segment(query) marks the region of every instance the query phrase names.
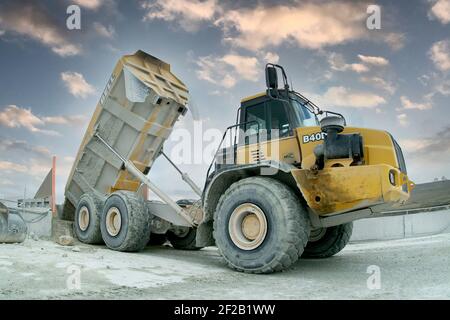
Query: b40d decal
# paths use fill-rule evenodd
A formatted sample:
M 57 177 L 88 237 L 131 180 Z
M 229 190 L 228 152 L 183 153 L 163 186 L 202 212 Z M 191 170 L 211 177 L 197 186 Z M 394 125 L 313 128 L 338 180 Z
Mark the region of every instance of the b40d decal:
M 302 140 L 303 138 L 303 143 L 305 144 L 310 142 L 314 142 L 324 140 L 325 136 L 326 138 L 326 133 L 322 132 L 318 132 L 310 135 L 303 135 Z

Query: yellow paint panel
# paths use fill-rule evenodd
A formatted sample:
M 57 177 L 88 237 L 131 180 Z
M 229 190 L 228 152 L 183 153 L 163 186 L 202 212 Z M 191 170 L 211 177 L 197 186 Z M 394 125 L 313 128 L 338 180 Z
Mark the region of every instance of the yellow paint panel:
M 364 164 L 367 165 L 386 164 L 394 167 L 398 167 L 394 146 L 389 133 L 385 131 L 371 129 L 351 127 L 346 127 L 343 132 L 343 134 L 347 134 L 358 133 L 362 135 L 364 147 Z M 305 142 L 311 137 L 318 137 L 321 133 L 320 127 L 305 127 L 301 128 L 296 128 L 302 154 L 302 168 L 311 168 L 314 164 L 316 159 L 313 151 L 316 145 L 324 143 L 322 139 L 313 141 Z
M 293 164 L 299 164 L 301 159 L 300 156 L 300 152 L 297 138 L 293 136 L 285 138 L 261 142 L 258 144 L 252 144 L 238 147 L 237 152 L 237 164 L 249 164 L 256 163 L 259 156 L 261 161 L 268 160 Z
M 111 187 L 110 193 L 114 192 L 115 191 L 120 190 L 137 191 L 141 183 L 139 181 L 133 180 L 126 180 L 122 179 L 116 183 L 114 187 Z
M 399 177 L 402 175 L 399 170 L 387 165 L 369 165 L 367 166 L 361 166 L 330 168 L 324 169 L 316 172 L 306 169 L 300 169 L 292 170 L 291 172 L 309 207 L 316 213 L 321 215 L 344 212 L 367 207 L 385 202 L 401 202 L 407 200 L 409 197 L 408 193 L 402 191 L 402 186 L 400 183 L 394 187 L 389 181 L 389 174 L 390 170 L 394 170 Z M 403 181 L 405 184 L 409 181 Z

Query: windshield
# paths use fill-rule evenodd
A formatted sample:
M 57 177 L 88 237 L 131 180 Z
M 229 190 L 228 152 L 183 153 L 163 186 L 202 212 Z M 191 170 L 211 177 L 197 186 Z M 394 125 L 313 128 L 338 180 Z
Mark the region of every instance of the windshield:
M 301 124 L 306 127 L 316 126 L 320 126 L 317 118 L 315 114 L 310 111 L 305 105 L 296 98 L 291 97 L 291 102 L 297 115 L 300 120 Z

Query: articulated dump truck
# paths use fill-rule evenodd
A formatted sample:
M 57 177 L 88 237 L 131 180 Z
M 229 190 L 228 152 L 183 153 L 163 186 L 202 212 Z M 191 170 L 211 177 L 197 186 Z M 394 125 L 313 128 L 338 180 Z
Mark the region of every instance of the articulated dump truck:
M 259 94 L 243 99 L 237 113 L 236 125 L 229 126 L 208 171 L 203 191 L 180 169 L 181 177 L 199 197 L 199 201 L 176 201 L 158 187 L 158 181 L 150 181 L 147 175 L 157 157 L 164 156 L 173 164 L 163 151 L 163 146 L 178 118 L 187 113 L 188 89 L 171 71 L 169 64 L 138 50 L 134 55 L 121 57 L 96 108 L 80 148 L 67 183 L 62 216 L 74 221 L 74 232 L 80 241 L 91 244 L 104 243 L 111 249 L 121 251 L 140 251 L 150 243 L 169 240 L 174 248 L 192 250 L 215 244 L 228 265 L 235 270 L 254 273 L 270 273 L 288 268 L 301 257 L 324 258 L 338 253 L 348 242 L 352 232 L 352 220 L 383 215 L 372 208 L 381 205 L 400 204 L 408 199 L 414 185 L 408 177 L 401 149 L 389 132 L 347 126 L 344 117 L 337 113 L 321 110 L 306 98 L 289 87 L 284 69 L 280 65 L 267 64 L 266 69 L 266 90 Z M 145 187 L 162 201 L 149 201 L 143 197 Z

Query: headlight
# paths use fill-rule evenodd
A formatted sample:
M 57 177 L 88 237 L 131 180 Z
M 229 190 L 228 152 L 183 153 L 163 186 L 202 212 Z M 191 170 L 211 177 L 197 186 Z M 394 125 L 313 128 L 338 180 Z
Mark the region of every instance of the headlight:
M 390 183 L 394 186 L 396 185 L 396 172 L 394 170 L 390 170 L 389 173 L 389 179 Z

